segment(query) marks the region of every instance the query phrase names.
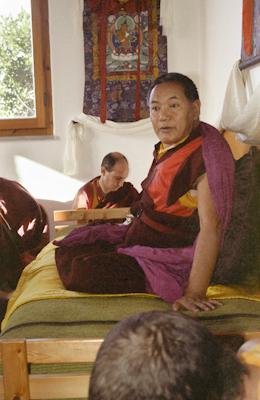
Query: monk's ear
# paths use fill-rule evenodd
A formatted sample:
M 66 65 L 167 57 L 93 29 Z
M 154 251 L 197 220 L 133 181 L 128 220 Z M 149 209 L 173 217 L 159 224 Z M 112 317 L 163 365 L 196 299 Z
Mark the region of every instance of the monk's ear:
M 194 116 L 194 120 L 199 120 L 200 116 L 200 111 L 201 103 L 199 99 L 195 100 L 192 104 Z
M 104 166 L 101 166 L 101 175 L 105 175 L 106 169 Z

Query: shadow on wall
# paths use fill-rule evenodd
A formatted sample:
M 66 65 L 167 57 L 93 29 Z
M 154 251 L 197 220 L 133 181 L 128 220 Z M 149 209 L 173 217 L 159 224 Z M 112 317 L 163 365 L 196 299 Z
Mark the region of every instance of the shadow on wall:
M 55 210 L 70 209 L 74 198 L 78 189 L 82 186 L 84 182 L 67 176 L 55 170 L 40 164 L 27 158 L 20 156 L 15 156 L 15 167 L 19 183 L 21 184 L 42 204 L 46 211 L 49 219 L 51 240 L 54 236 L 54 232 L 53 211 Z

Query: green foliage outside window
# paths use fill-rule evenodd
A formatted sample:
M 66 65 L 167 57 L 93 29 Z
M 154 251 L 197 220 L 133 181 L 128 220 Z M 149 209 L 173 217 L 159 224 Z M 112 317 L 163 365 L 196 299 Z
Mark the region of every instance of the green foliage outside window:
M 32 45 L 31 34 L 31 17 L 23 8 L 16 16 L 0 16 L 0 118 L 11 118 L 20 117 L 18 118 L 33 117 L 35 114 L 35 98 L 34 89 Z

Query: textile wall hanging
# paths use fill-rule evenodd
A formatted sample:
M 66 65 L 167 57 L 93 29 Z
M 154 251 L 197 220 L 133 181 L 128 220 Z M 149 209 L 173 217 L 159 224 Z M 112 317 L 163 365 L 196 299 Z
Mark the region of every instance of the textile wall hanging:
M 100 117 L 102 123 L 107 119 L 118 122 L 131 122 L 148 117 L 148 108 L 146 102 L 147 93 L 152 80 L 162 73 L 167 72 L 167 37 L 162 35 L 161 28 L 159 24 L 160 14 L 160 0 L 84 0 L 84 12 L 83 21 L 85 56 L 85 84 L 83 113 Z
M 260 62 L 260 0 L 243 0 L 243 7 L 242 30 L 242 45 L 241 52 L 240 69 L 242 69 Z

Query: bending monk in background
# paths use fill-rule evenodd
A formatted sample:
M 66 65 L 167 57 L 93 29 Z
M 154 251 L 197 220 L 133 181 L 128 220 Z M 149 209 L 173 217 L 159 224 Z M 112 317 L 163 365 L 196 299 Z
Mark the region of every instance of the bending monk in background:
M 0 177 L 0 226 L 1 230 L 0 237 L 0 271 L 1 279 L 0 290 L 10 290 L 14 289 L 19 278 L 21 272 L 24 267 L 35 258 L 40 251 L 49 241 L 49 228 L 48 219 L 45 211 L 41 205 L 36 201 L 24 187 L 17 182 Z
M 101 165 L 101 175 L 96 177 L 80 188 L 74 200 L 72 208 L 83 208 L 87 209 L 92 208 L 126 207 L 132 205 L 139 197 L 138 192 L 130 182 L 125 182 L 129 172 L 129 168 L 127 159 L 122 153 L 114 152 L 106 155 L 103 159 Z
M 57 267 L 65 288 L 92 293 L 114 293 L 143 292 L 156 294 L 169 303 L 173 303 L 175 311 L 181 307 L 193 311 L 214 309 L 220 303 L 206 298 L 206 291 L 210 283 L 224 234 L 230 220 L 232 209 L 234 178 L 234 161 L 226 141 L 214 127 L 200 121 L 200 101 L 196 86 L 188 77 L 178 73 L 168 73 L 156 79 L 151 88 L 149 96 L 150 115 L 154 130 L 159 139 L 154 151 L 154 159 L 146 179 L 142 183 L 143 192 L 139 204 L 135 209 L 136 216 L 130 225 L 105 224 L 98 226 L 87 226 L 78 228 L 61 241 L 57 241 L 56 258 Z
M 49 241 L 49 227 L 47 215 L 43 208 L 30 194 L 24 187 L 17 182 L 0 177 L 0 278 L 0 321 L 3 318 L 9 296 L 15 288 L 22 271 L 24 267 L 32 261 L 40 251 Z

